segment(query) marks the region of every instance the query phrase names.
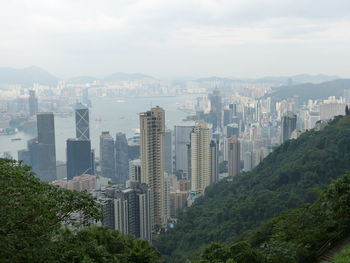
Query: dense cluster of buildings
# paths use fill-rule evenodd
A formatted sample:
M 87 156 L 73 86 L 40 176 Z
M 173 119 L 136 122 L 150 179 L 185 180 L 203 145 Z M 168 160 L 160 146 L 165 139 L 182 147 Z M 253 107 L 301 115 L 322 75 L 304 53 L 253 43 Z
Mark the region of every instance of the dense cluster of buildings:
M 166 112 L 159 105 L 139 114 L 139 133 L 130 140 L 125 134 L 118 132 L 114 136 L 108 131 L 103 131 L 99 138 L 99 156 L 95 156 L 95 152 L 91 145 L 89 110 L 90 101 L 86 89 L 82 93 L 82 103 L 76 103 L 74 108 L 76 137 L 66 139 L 66 162 L 63 166 L 56 163 L 55 146 L 55 125 L 53 112 L 38 112 L 38 100 L 34 91 L 30 91 L 27 99 L 29 116 L 36 118 L 37 130 L 37 137 L 27 142 L 27 149 L 18 151 L 18 159 L 32 167 L 33 172 L 41 179 L 67 189 L 80 191 L 87 190 L 101 203 L 105 217 L 100 223 L 135 237 L 151 240 L 153 235 L 167 229 L 177 216 L 179 210 L 192 205 L 197 198 L 204 195 L 207 187 L 227 177 L 234 179 L 240 172 L 249 172 L 256 166 L 278 145 L 292 138 L 296 138 L 305 130 L 313 128 L 321 120 L 325 120 L 344 113 L 346 104 L 350 102 L 350 96 L 338 99 L 334 97 L 321 101 L 308 101 L 302 104 L 297 97 L 283 100 L 278 100 L 270 96 L 257 93 L 256 97 L 243 94 L 222 93 L 216 88 L 210 94 L 197 98 L 192 105 L 190 110 L 193 114 L 178 122 L 174 127 L 166 127 Z M 65 178 L 58 178 L 59 169 L 65 169 Z

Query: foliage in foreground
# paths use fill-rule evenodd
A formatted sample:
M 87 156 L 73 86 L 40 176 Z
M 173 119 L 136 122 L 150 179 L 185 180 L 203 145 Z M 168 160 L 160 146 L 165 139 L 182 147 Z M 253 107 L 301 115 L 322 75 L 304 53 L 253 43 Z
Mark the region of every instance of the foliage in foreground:
M 320 248 L 331 240 L 346 238 L 349 233 L 350 227 L 350 208 L 348 204 L 350 203 L 350 173 L 344 175 L 331 184 L 321 197 L 321 198 L 311 205 L 305 205 L 304 207 L 290 210 L 273 219 L 251 233 L 248 243 L 241 242 L 230 244 L 220 244 L 216 243 L 206 248 L 201 257 L 203 263 L 215 262 L 220 263 L 225 263 L 235 259 L 238 262 L 244 262 L 257 263 L 261 262 L 280 263 L 303 263 L 316 262 L 321 255 Z M 349 258 L 350 254 L 348 249 L 339 258 Z M 218 261 L 210 261 L 218 255 L 221 255 Z M 233 251 L 237 245 L 240 249 Z
M 188 259 L 196 258 L 204 247 L 213 242 L 227 242 L 238 241 L 245 237 L 248 232 L 274 217 L 278 216 L 281 212 L 303 206 L 303 204 L 316 202 L 319 194 L 319 189 L 324 189 L 335 179 L 350 169 L 350 116 L 338 117 L 322 131 L 311 130 L 303 134 L 296 140 L 287 141 L 261 162 L 259 166 L 251 172 L 238 175 L 232 181 L 224 180 L 207 188 L 205 196 L 196 200 L 193 206 L 180 214 L 175 228 L 161 235 L 156 245 L 169 262 L 184 262 Z
M 91 195 L 86 192 L 69 191 L 40 181 L 29 171 L 30 169 L 13 160 L 0 159 L 0 256 L 1 262 L 51 263 L 52 262 L 63 263 L 70 262 L 80 263 L 134 262 L 156 262 L 159 257 L 159 253 L 145 241 L 137 240 L 114 231 L 101 227 L 86 227 L 101 218 L 100 208 Z M 66 229 L 63 225 L 68 225 L 77 230 Z M 79 222 L 75 218 L 80 218 Z
M 348 246 L 342 250 L 337 254 L 336 254 L 334 259 L 333 262 L 336 263 L 346 263 L 350 262 L 350 246 Z

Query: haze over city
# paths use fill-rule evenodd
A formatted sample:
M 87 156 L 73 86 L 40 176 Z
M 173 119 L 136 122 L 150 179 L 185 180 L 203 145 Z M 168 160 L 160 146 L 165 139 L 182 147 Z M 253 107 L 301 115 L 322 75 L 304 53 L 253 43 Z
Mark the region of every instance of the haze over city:
M 292 75 L 303 73 L 317 74 L 321 73 L 349 78 L 350 58 L 350 18 L 349 14 L 350 2 L 345 0 L 326 1 L 296 0 L 236 1 L 186 0 L 172 1 L 150 0 L 120 1 L 68 1 L 43 0 L 23 1 L 1 1 L 0 18 L 0 36 L 0 66 L 22 68 L 33 65 L 39 66 L 62 78 L 86 75 L 101 77 L 114 72 L 143 73 L 162 79 L 172 79 L 178 77 L 200 77 L 213 76 L 247 78 L 267 76 Z
M 294 263 L 350 263 L 350 1 L 332 0 L 100 0 L 0 0 L 0 263 Z

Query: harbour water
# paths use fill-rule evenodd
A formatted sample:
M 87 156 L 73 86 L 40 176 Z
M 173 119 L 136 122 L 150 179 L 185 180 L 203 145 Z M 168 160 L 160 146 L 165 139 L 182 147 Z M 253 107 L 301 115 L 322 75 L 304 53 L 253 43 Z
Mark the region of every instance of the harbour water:
M 165 109 L 166 117 L 166 127 L 173 129 L 174 125 L 186 117 L 186 113 L 178 109 L 179 105 L 183 104 L 185 101 L 194 99 L 197 96 L 185 95 L 187 96 L 167 97 L 119 98 L 112 98 L 102 97 L 92 98 L 92 108 L 90 108 L 90 136 L 92 143 L 92 147 L 95 151 L 97 157 L 99 153 L 99 137 L 102 131 L 109 131 L 114 138 L 117 132 L 121 132 L 126 133 L 127 137 L 131 137 L 134 133 L 135 129 L 139 128 L 139 113 L 149 110 L 152 107 L 159 106 Z M 56 156 L 58 161 L 66 161 L 66 139 L 75 137 L 75 125 L 74 114 L 70 117 L 61 117 L 55 116 Z M 4 152 L 9 152 L 15 158 L 17 158 L 17 151 L 26 148 L 27 140 L 34 137 L 22 132 L 16 134 L 5 136 L 0 136 L 0 155 Z M 20 140 L 11 141 L 15 138 L 22 138 Z

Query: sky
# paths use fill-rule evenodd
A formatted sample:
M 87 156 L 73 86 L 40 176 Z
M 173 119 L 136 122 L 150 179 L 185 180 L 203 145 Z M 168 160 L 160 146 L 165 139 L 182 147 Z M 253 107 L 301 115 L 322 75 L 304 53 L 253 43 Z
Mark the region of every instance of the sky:
M 301 73 L 317 74 L 321 73 L 350 78 L 350 0 L 156 0 L 0 0 L 0 66 L 20 68 L 35 65 L 43 68 L 60 77 L 89 76 L 102 77 L 114 72 L 143 73 L 160 78 L 220 76 L 245 78 L 267 76 L 293 75 Z

